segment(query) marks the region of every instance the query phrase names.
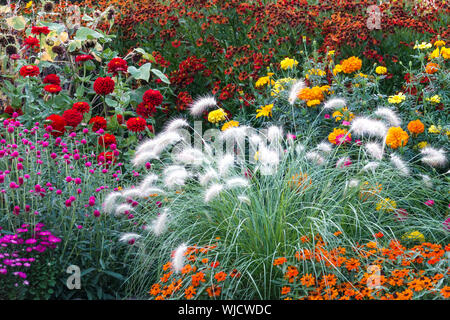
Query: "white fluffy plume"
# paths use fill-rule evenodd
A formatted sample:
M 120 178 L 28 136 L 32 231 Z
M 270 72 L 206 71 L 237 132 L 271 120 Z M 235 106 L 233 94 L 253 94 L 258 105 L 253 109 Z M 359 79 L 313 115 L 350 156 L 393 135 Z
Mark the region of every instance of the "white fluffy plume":
M 131 189 L 126 189 L 122 191 L 122 194 L 124 198 L 136 198 L 141 197 L 142 193 L 140 189 L 141 188 L 129 188 Z
M 185 119 L 181 118 L 177 118 L 170 121 L 165 127 L 164 131 L 167 132 L 174 131 L 183 127 L 188 127 L 189 125 L 187 121 Z
M 378 143 L 374 142 L 370 142 L 365 145 L 365 148 L 369 155 L 378 160 L 381 160 L 383 157 L 383 150 L 382 146 Z
M 419 175 L 422 177 L 422 180 L 424 183 L 428 188 L 432 188 L 433 186 L 432 180 L 431 179 L 428 175 L 422 174 Z
M 280 141 L 283 137 L 283 131 L 280 127 L 274 126 L 270 126 L 268 129 L 267 134 L 268 140 L 272 143 L 276 143 Z
M 288 100 L 291 105 L 294 105 L 295 102 L 299 93 L 302 89 L 306 87 L 306 85 L 304 81 L 300 80 L 293 84 L 289 92 L 289 95 Z
M 387 132 L 386 125 L 382 121 L 374 120 L 369 119 L 364 117 L 360 117 L 355 119 L 354 119 L 351 125 L 351 132 L 358 136 L 371 136 L 384 138 Z
M 325 103 L 323 107 L 324 110 L 332 110 L 342 108 L 347 104 L 345 99 L 341 98 L 332 98 Z
M 132 206 L 128 204 L 122 204 L 118 206 L 115 211 L 115 215 L 119 216 L 120 215 L 126 213 L 124 212 L 128 212 L 132 211 Z
M 189 174 L 185 168 L 181 166 L 175 165 L 171 166 L 170 166 L 164 170 L 164 183 L 166 187 L 171 188 L 178 186 L 181 186 L 185 184 L 185 180 L 189 177 Z
M 405 176 L 409 176 L 410 172 L 408 167 L 406 163 L 397 155 L 395 154 L 391 154 L 391 162 L 398 170 L 401 175 Z
M 202 151 L 198 149 L 189 147 L 182 150 L 182 151 L 175 155 L 176 160 L 180 162 L 185 164 L 196 165 L 201 165 L 206 158 Z
M 447 159 L 445 155 L 445 151 L 442 149 L 438 149 L 440 150 L 430 147 L 426 147 L 421 150 L 422 157 L 421 161 L 433 167 L 444 167 L 447 163 Z
M 161 235 L 165 230 L 167 226 L 168 216 L 168 209 L 164 209 L 162 213 L 153 221 L 151 228 L 152 232 L 157 236 Z
M 217 171 L 211 168 L 210 168 L 206 170 L 206 171 L 203 175 L 199 176 L 199 181 L 200 185 L 205 186 L 212 180 L 220 178 L 217 172 Z
M 103 204 L 103 211 L 106 213 L 112 213 L 115 207 L 115 204 L 117 199 L 122 197 L 122 193 L 120 192 L 112 192 L 107 195 Z
M 148 189 L 149 187 L 153 186 L 154 182 L 155 182 L 158 180 L 158 176 L 152 173 L 150 173 L 146 175 L 144 179 L 139 186 L 139 189 L 142 190 Z
M 362 171 L 366 171 L 364 172 L 370 171 L 374 172 L 379 166 L 379 163 L 377 162 L 370 162 L 366 164 L 362 169 Z
M 316 147 L 317 150 L 322 152 L 326 154 L 331 153 L 333 149 L 331 144 L 327 142 L 320 142 Z
M 244 178 L 238 177 L 234 177 L 230 178 L 225 181 L 226 185 L 227 189 L 228 188 L 247 187 L 249 184 L 248 180 Z
M 172 265 L 175 272 L 177 273 L 181 272 L 182 269 L 184 265 L 185 256 L 186 250 L 187 252 L 187 247 L 185 243 L 183 243 L 179 246 L 178 246 L 174 253 L 172 261 Z
M 318 152 L 314 151 L 311 151 L 305 154 L 305 158 L 317 164 L 318 165 L 322 165 L 325 161 L 325 160 Z
M 220 194 L 224 188 L 223 185 L 219 184 L 213 184 L 205 191 L 205 195 L 204 200 L 207 204 L 209 202 Z
M 224 176 L 234 164 L 234 156 L 231 154 L 226 154 L 218 163 L 218 168 L 219 174 L 220 176 Z
M 379 107 L 374 114 L 382 118 L 388 122 L 389 122 L 389 124 L 395 127 L 397 127 L 401 125 L 401 121 L 397 114 L 392 110 L 388 108 L 384 107 Z
M 135 233 L 124 233 L 119 239 L 120 242 L 129 242 L 131 240 L 136 240 L 140 238 L 141 236 Z
M 217 105 L 217 102 L 213 96 L 206 96 L 197 99 L 190 105 L 189 110 L 190 114 L 194 116 L 200 116 L 205 111 L 209 108 Z

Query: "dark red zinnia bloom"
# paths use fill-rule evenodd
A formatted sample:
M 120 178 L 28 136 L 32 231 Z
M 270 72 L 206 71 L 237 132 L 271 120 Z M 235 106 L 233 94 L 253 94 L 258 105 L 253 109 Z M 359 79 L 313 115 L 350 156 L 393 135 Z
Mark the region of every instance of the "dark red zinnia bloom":
M 163 97 L 161 93 L 157 90 L 154 90 L 150 89 L 146 91 L 143 96 L 143 102 L 147 104 L 152 104 L 150 105 L 156 106 L 160 105 L 163 101 Z
M 129 131 L 136 132 L 141 132 L 145 130 L 146 126 L 146 120 L 140 117 L 135 117 L 129 119 L 126 124 Z
M 86 54 L 82 54 L 84 55 L 78 55 L 75 59 L 76 62 L 83 62 L 91 60 L 95 59 L 94 58 L 92 55 Z
M 64 118 L 59 115 L 53 114 L 46 118 L 46 120 L 51 120 L 51 123 L 45 125 L 46 128 L 49 124 L 52 128 L 51 132 L 52 136 L 57 137 L 63 135 L 65 131 L 66 122 Z
M 63 118 L 65 119 L 67 125 L 72 127 L 75 128 L 80 124 L 83 119 L 83 115 L 79 112 L 73 109 L 68 109 L 70 110 L 66 110 L 63 114 Z
M 50 33 L 50 31 L 48 27 L 46 26 L 33 26 L 30 33 L 38 35 L 40 34 L 44 34 L 46 35 Z
M 76 102 L 75 104 L 74 102 L 72 109 L 73 109 L 83 114 L 89 111 L 90 109 L 90 105 L 88 103 L 84 102 Z
M 107 148 L 112 144 L 116 144 L 116 137 L 112 134 L 110 134 L 106 133 L 98 138 L 98 144 L 101 146 L 105 148 Z
M 120 58 L 113 58 L 108 64 L 108 73 L 112 73 L 116 76 L 118 72 L 126 72 L 128 71 L 128 67 L 127 63 L 124 59 Z
M 89 124 L 93 124 L 92 129 L 93 132 L 96 132 L 101 129 L 105 130 L 107 127 L 107 122 L 105 118 L 100 116 L 96 116 L 92 118 L 91 118 L 89 122 Z
M 3 112 L 8 114 L 8 115 L 12 116 L 12 115 L 15 111 L 19 116 L 23 115 L 23 112 L 21 108 L 16 109 L 11 107 L 12 106 L 7 106 L 4 110 Z
M 30 36 L 24 39 L 24 44 L 27 48 L 38 47 L 40 46 L 40 40 L 34 37 Z
M 61 81 L 58 75 L 54 74 L 49 74 L 43 79 L 43 83 L 48 84 L 61 85 Z
M 59 93 L 62 89 L 59 85 L 51 84 L 44 86 L 44 90 L 49 93 L 51 94 L 55 94 Z
M 97 94 L 101 95 L 105 95 L 109 94 L 113 92 L 115 87 L 115 83 L 113 79 L 109 77 L 100 77 L 95 80 L 95 81 L 93 85 L 94 90 Z
M 23 66 L 20 70 L 20 75 L 24 77 L 29 76 L 35 76 L 39 75 L 40 71 L 38 67 L 37 66 L 27 65 L 28 66 Z
M 137 114 L 145 119 L 149 118 L 147 117 L 152 117 L 156 110 L 155 106 L 152 105 L 147 103 L 142 102 L 137 106 L 136 111 Z

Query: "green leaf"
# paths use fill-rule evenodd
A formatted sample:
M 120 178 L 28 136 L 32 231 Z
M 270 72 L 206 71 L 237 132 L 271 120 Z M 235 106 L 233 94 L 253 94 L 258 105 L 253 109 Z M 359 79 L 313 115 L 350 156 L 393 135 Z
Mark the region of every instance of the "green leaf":
M 123 281 L 125 279 L 124 276 L 118 273 L 110 271 L 104 270 L 104 274 L 105 273 L 119 280 Z
M 151 69 L 152 73 L 153 73 L 157 76 L 158 76 L 160 80 L 167 84 L 171 84 L 170 83 L 169 79 L 159 70 L 157 69 Z
M 76 49 L 81 49 L 82 44 L 80 40 L 74 40 L 70 42 L 68 47 L 68 51 L 71 52 L 78 50 Z
M 14 16 L 7 19 L 6 18 L 7 25 L 19 31 L 24 29 L 28 21 L 28 19 L 22 16 Z
M 143 58 L 152 62 L 152 63 L 156 63 L 156 61 L 152 54 L 147 53 L 144 49 L 140 48 L 137 48 L 134 50 L 140 53 L 141 53 Z
M 86 27 L 82 27 L 78 29 L 74 38 L 75 40 L 84 41 L 90 39 L 97 39 L 105 37 L 100 33 L 96 31 Z
M 109 97 L 107 97 L 106 96 L 105 101 L 107 105 L 112 107 L 115 108 L 118 104 L 118 102 L 114 100 Z
M 132 66 L 128 68 L 129 73 L 137 80 L 143 80 L 148 81 L 150 76 L 151 63 L 147 63 L 143 65 L 138 69 Z

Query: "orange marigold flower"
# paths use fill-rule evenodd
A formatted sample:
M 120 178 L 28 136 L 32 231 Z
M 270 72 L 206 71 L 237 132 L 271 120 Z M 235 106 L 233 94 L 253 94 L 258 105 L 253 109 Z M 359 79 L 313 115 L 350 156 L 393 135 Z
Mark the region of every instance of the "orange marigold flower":
M 170 262 L 166 263 L 163 267 L 163 271 L 167 271 L 168 269 L 172 268 L 172 264 L 173 263 Z
M 310 101 L 317 100 L 320 102 L 324 100 L 324 96 L 323 91 L 325 91 L 323 88 L 316 86 L 312 88 L 303 88 L 298 94 L 298 98 L 304 101 Z
M 160 291 L 161 287 L 160 289 L 160 284 L 156 283 L 155 285 L 154 283 L 149 293 L 154 296 L 158 295 Z
M 392 127 L 388 130 L 386 138 L 386 144 L 392 148 L 392 149 L 396 149 L 401 146 L 405 146 L 408 142 L 409 136 L 401 127 Z
M 287 271 L 285 274 L 285 278 L 289 279 L 289 281 L 290 283 L 294 282 L 295 278 L 297 277 L 299 273 L 298 269 L 294 266 L 288 266 Z
M 362 60 L 357 57 L 353 56 L 349 58 L 344 60 L 340 63 L 343 72 L 348 74 L 356 71 L 360 70 L 362 66 Z
M 188 273 L 192 270 L 192 266 L 190 264 L 186 264 L 181 270 L 182 275 L 183 274 L 187 274 Z
M 339 144 L 346 142 L 349 138 L 351 141 L 351 135 L 352 134 L 348 133 L 348 130 L 339 128 L 335 128 L 334 127 L 333 132 L 330 133 L 328 137 L 329 142 L 336 145 Z M 346 137 L 345 139 L 343 138 Z
M 419 120 L 416 120 L 409 122 L 407 127 L 410 132 L 410 133 L 415 134 L 419 134 L 424 132 L 424 124 Z
M 215 274 L 214 278 L 215 276 L 215 278 L 218 282 L 225 281 L 227 277 L 227 273 L 223 272 L 218 272 L 220 273 Z
M 192 285 L 195 287 L 200 285 L 200 282 L 205 282 L 204 276 L 205 276 L 203 272 L 199 272 L 191 276 L 192 280 Z
M 287 262 L 287 259 L 284 257 L 280 257 L 282 258 L 278 258 L 274 260 L 273 264 L 274 266 L 279 265 L 281 265 Z
M 430 62 L 426 65 L 425 70 L 425 72 L 428 74 L 433 74 L 439 70 L 439 65 L 435 63 L 431 62 Z

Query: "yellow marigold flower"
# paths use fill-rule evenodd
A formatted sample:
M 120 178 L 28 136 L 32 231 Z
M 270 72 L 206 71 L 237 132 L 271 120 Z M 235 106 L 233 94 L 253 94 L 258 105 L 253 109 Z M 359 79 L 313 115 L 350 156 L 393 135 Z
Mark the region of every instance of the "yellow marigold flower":
M 429 133 L 433 133 L 438 134 L 442 131 L 442 127 L 439 125 L 437 128 L 435 125 L 431 125 L 429 129 L 428 130 Z
M 391 96 L 390 95 L 388 99 L 389 103 L 391 103 L 398 104 L 402 102 L 406 99 L 406 96 L 401 92 L 396 95 Z
M 315 100 L 311 100 L 307 102 L 307 106 L 310 107 L 317 105 L 321 103 L 321 101 L 317 99 L 313 99 Z
M 288 69 L 292 69 L 293 67 L 298 65 L 298 61 L 294 59 L 288 58 L 284 58 L 280 63 L 281 68 L 284 70 Z
M 328 137 L 329 142 L 336 145 L 344 141 L 342 137 L 347 136 L 348 139 L 351 139 L 351 134 L 347 134 L 348 132 L 348 130 L 339 128 L 335 128 L 334 127 L 333 132 L 330 133 Z M 335 139 L 339 136 L 341 136 L 341 139 Z
M 422 42 L 422 43 L 417 45 L 417 43 L 414 47 L 414 49 L 417 49 L 422 50 L 427 48 L 431 48 L 432 47 L 431 43 Z
M 333 112 L 332 117 L 335 118 L 335 122 L 343 120 L 351 122 L 354 118 L 354 114 L 350 112 L 348 112 L 348 108 L 346 107 L 345 107 L 340 110 Z
M 211 123 L 217 123 L 226 119 L 226 117 L 227 113 L 221 108 L 220 107 L 219 109 L 209 112 L 208 117 L 208 121 Z
M 386 144 L 392 148 L 392 149 L 396 149 L 401 146 L 405 146 L 408 142 L 409 136 L 401 127 L 390 127 L 387 133 L 386 140 Z
M 405 234 L 402 238 L 402 239 L 417 240 L 421 242 L 423 242 L 425 241 L 425 237 L 424 236 L 421 232 L 417 231 L 412 231 L 412 232 Z
M 429 101 L 433 103 L 440 103 L 441 101 L 440 97 L 439 95 L 435 95 L 431 97 L 424 99 L 427 101 Z
M 410 132 L 410 133 L 415 134 L 419 134 L 424 132 L 424 127 L 423 123 L 419 120 L 415 120 L 409 122 L 407 127 Z
M 312 88 L 304 88 L 299 92 L 298 97 L 300 99 L 304 101 L 316 100 L 323 101 L 324 99 L 323 91 L 321 87 L 316 86 Z
M 435 40 L 434 46 L 437 47 L 441 47 L 446 45 L 446 42 L 442 40 L 437 40 L 436 42 Z
M 376 73 L 380 75 L 383 75 L 387 73 L 387 68 L 383 66 L 378 66 L 375 70 Z
M 328 56 L 333 55 L 335 54 L 335 50 L 330 50 L 327 54 Z
M 386 198 L 377 203 L 376 208 L 377 211 L 383 211 L 390 212 L 394 211 L 397 207 L 397 205 L 395 201 L 390 199 L 391 198 Z
M 258 88 L 263 86 L 269 83 L 274 86 L 275 82 L 273 79 L 270 79 L 270 76 L 263 76 L 265 77 L 261 77 L 256 81 L 255 86 L 256 87 Z
M 263 116 L 267 117 L 271 117 L 272 115 L 273 104 L 268 104 L 270 105 L 261 106 L 261 108 L 256 110 L 257 112 L 256 118 Z
M 224 124 L 221 129 L 223 131 L 224 131 L 232 127 L 237 127 L 239 126 L 239 122 L 237 121 L 232 120 L 230 121 L 229 121 L 225 123 Z
M 326 72 L 320 69 L 316 69 L 314 68 L 309 70 L 308 71 L 306 75 L 305 74 L 306 79 L 310 79 L 308 78 L 312 75 L 322 76 L 326 75 Z
M 450 57 L 450 48 L 442 47 L 441 50 L 441 56 L 445 59 L 449 59 Z
M 359 73 L 355 75 L 355 77 L 368 78 L 368 75 L 367 75 L 363 73 Z
M 343 71 L 342 66 L 339 64 L 337 64 L 333 69 L 333 74 L 336 75 L 341 72 Z
M 33 3 L 33 1 L 29 1 L 26 5 L 25 8 L 27 9 L 31 7 Z
M 322 92 L 326 91 L 329 92 L 330 86 L 329 85 L 325 85 L 323 86 L 322 86 L 319 88 L 323 91 Z
M 421 149 L 425 148 L 428 144 L 426 141 L 421 141 L 423 142 L 419 142 L 417 146 Z
M 362 66 L 362 60 L 357 57 L 353 56 L 349 58 L 344 60 L 341 62 L 342 70 L 343 72 L 347 74 L 360 70 Z
M 284 78 L 277 80 L 273 86 L 271 93 L 271 96 L 277 96 L 278 94 L 279 93 L 285 90 L 284 84 L 290 84 L 296 81 L 296 79 L 290 78 Z
M 438 48 L 434 49 L 436 50 L 432 50 L 434 51 L 430 53 L 429 58 L 430 59 L 438 58 L 440 54 L 440 49 Z

